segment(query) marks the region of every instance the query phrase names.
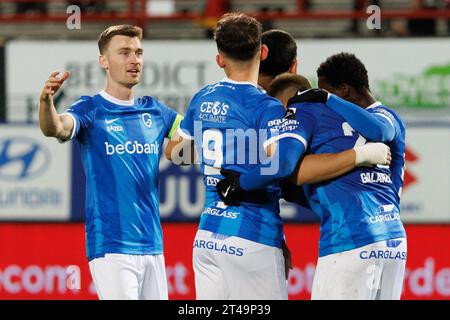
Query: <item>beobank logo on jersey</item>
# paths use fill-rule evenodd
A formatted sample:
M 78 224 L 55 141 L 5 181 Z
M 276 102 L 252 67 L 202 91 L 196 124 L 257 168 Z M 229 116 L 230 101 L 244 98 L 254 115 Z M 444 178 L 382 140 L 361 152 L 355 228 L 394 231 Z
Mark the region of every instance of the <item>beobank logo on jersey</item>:
M 145 143 L 143 144 L 137 141 L 128 141 L 123 144 L 118 144 L 114 145 L 107 142 L 105 142 L 105 147 L 106 155 L 111 156 L 116 155 L 114 154 L 122 155 L 126 153 L 129 154 L 154 154 L 159 155 L 160 146 L 158 142 L 150 143 Z

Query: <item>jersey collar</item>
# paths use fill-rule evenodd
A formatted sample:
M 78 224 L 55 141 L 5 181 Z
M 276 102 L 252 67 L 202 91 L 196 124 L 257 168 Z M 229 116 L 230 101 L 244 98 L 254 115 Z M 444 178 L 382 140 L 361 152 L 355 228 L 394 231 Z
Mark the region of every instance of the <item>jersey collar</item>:
M 383 104 L 379 101 L 377 101 L 371 104 L 371 105 L 366 108 L 367 109 L 369 109 L 377 107 Z
M 222 79 L 221 82 L 225 82 L 235 84 L 240 84 L 251 85 L 255 87 L 257 87 L 256 85 L 250 82 L 246 81 L 238 81 L 232 80 L 227 77 L 226 77 Z
M 106 93 L 105 89 L 98 93 L 106 100 L 110 102 L 118 105 L 127 106 L 133 106 L 134 104 L 134 99 L 130 100 L 121 100 L 114 97 L 107 93 Z

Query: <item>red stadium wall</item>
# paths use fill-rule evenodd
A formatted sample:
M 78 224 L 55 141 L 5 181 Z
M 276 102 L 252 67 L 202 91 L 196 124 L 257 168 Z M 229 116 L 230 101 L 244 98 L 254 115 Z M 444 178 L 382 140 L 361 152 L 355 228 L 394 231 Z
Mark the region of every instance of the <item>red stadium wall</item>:
M 37 224 L 1 223 L 0 228 L 0 299 L 96 299 L 95 290 L 92 285 L 84 248 L 84 228 L 82 224 Z M 450 256 L 448 252 L 450 241 L 450 225 L 408 225 L 407 229 L 408 239 L 408 251 L 407 269 L 402 299 L 450 299 Z M 196 224 L 164 224 L 164 230 L 167 274 L 171 299 L 195 299 L 194 279 L 192 268 L 192 243 L 196 230 Z M 295 267 L 289 279 L 289 289 L 290 299 L 309 299 L 317 253 L 318 225 L 292 225 L 286 225 L 286 235 L 292 251 Z

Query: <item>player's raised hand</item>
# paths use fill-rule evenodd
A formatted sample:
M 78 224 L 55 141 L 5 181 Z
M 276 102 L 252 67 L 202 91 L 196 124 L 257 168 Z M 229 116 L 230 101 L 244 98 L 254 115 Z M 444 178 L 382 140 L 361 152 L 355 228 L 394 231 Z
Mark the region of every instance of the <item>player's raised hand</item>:
M 61 87 L 65 80 L 69 78 L 70 74 L 70 72 L 69 71 L 65 71 L 60 77 L 57 76 L 61 73 L 57 71 L 55 73 L 54 71 L 46 81 L 43 89 L 40 96 L 40 99 L 45 101 L 49 101 L 53 96 Z

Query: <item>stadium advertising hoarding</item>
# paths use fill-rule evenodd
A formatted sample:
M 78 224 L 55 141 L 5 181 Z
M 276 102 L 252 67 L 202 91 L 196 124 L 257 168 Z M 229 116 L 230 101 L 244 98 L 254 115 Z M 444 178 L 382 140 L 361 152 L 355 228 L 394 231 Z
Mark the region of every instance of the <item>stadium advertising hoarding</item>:
M 449 164 L 450 154 L 450 122 L 433 123 L 412 121 L 408 123 L 407 137 L 406 166 L 404 174 L 404 186 L 402 191 L 401 208 L 401 217 L 404 222 L 450 222 L 450 168 Z M 160 213 L 163 221 L 197 221 L 204 208 L 205 198 L 205 188 L 197 168 L 193 166 L 179 166 L 173 165 L 162 156 L 160 164 Z M 281 206 L 281 215 L 285 221 L 317 221 L 318 217 L 311 211 L 302 207 L 282 201 Z M 78 200 L 72 202 L 78 206 L 72 208 L 72 220 L 82 220 L 84 216 L 84 180 L 74 183 L 73 197 Z M 79 155 L 74 151 L 74 167 L 79 172 L 74 172 L 73 177 L 83 177 Z
M 93 95 L 104 88 L 105 76 L 98 63 L 98 50 L 96 41 L 12 41 L 7 44 L 6 54 L 7 58 L 7 84 L 8 108 L 7 119 L 11 121 L 36 120 L 36 115 L 31 110 L 36 107 L 35 100 L 46 79 L 53 70 L 71 70 L 71 75 L 56 98 L 58 105 L 67 107 L 82 95 Z M 184 115 L 186 106 L 195 92 L 209 82 L 214 82 L 223 77 L 223 73 L 215 64 L 215 46 L 210 43 L 199 41 L 143 41 L 145 60 L 140 84 L 136 88 L 136 95 L 154 95 Z M 39 49 L 39 55 L 31 56 L 21 50 L 35 50 Z M 23 79 L 23 74 L 28 74 L 27 78 Z M 26 70 L 34 70 L 31 74 Z
M 0 125 L 0 219 L 13 220 L 70 220 L 70 205 L 71 149 L 69 145 L 60 144 L 54 139 L 45 138 L 37 126 Z
M 84 228 L 82 224 L 16 224 L 2 223 L 0 229 L 0 299 L 96 299 L 95 288 L 91 279 L 84 249 Z M 408 243 L 408 257 L 402 299 L 450 299 L 450 257 L 447 253 L 447 248 L 450 241 L 450 226 L 424 225 L 411 225 L 407 227 Z M 197 225 L 193 224 L 168 224 L 163 225 L 165 242 L 165 255 L 169 295 L 170 299 L 195 299 L 194 276 L 192 266 L 192 247 Z M 293 256 L 294 268 L 291 272 L 288 282 L 289 299 L 309 299 L 316 263 L 319 232 L 319 225 L 314 225 L 287 225 L 285 231 Z
M 407 121 L 408 145 L 404 188 L 402 202 L 402 216 L 405 222 L 433 222 L 450 221 L 450 170 L 448 163 L 450 156 L 449 146 L 450 114 L 450 57 L 450 43 L 444 39 L 374 39 L 330 40 L 298 40 L 299 72 L 314 81 L 316 68 L 326 57 L 339 51 L 352 51 L 364 61 L 369 71 L 372 90 L 383 102 L 399 110 Z M 57 70 L 71 70 L 72 74 L 55 100 L 61 111 L 72 103 L 81 95 L 94 94 L 104 87 L 104 75 L 97 62 L 98 51 L 96 41 L 32 41 L 18 40 L 8 42 L 6 46 L 7 98 L 7 117 L 9 121 L 37 121 L 37 105 L 36 98 L 50 72 Z M 216 47 L 213 41 L 144 41 L 145 65 L 141 84 L 137 88 L 137 95 L 151 94 L 158 97 L 184 114 L 185 108 L 192 95 L 205 84 L 217 81 L 223 77 L 223 72 L 215 64 Z M 177 168 L 162 160 L 161 165 L 161 217 L 168 221 L 174 220 L 195 221 L 201 212 L 204 201 L 203 185 L 200 178 L 193 167 Z M 84 184 L 82 180 L 74 184 L 71 219 L 83 220 Z M 288 204 L 283 206 L 281 214 L 288 221 L 317 220 L 316 216 L 309 211 Z M 81 177 L 78 155 L 75 155 L 75 178 Z M 28 54 L 38 49 L 39 55 Z
M 71 220 L 80 221 L 84 220 L 84 208 L 85 182 L 77 143 L 59 144 L 56 139 L 44 137 L 37 126 L 0 125 L 0 220 Z M 450 156 L 450 123 L 438 123 L 408 122 L 406 164 L 401 204 L 402 220 L 406 222 L 450 222 L 450 167 L 448 163 Z M 197 167 L 173 165 L 162 156 L 160 164 L 160 213 L 163 221 L 187 221 L 196 222 L 203 210 L 205 199 L 204 186 Z M 281 201 L 281 215 L 285 221 L 318 221 L 317 216 L 311 211 L 302 207 Z
M 342 51 L 353 52 L 365 63 L 369 72 L 371 88 L 377 97 L 387 105 L 397 109 L 404 115 L 449 118 L 450 104 L 450 42 L 445 39 L 354 39 L 350 40 L 334 39 L 328 40 L 298 40 L 299 72 L 315 83 L 317 67 L 329 56 Z M 71 70 L 72 75 L 65 84 L 57 99 L 61 106 L 67 107 L 82 95 L 91 95 L 103 89 L 105 77 L 97 62 L 98 51 L 96 41 L 32 41 L 19 40 L 8 42 L 6 46 L 7 120 L 12 121 L 35 121 L 37 116 L 36 109 L 36 99 L 44 82 L 53 70 Z M 182 113 L 194 93 L 208 83 L 216 82 L 223 77 L 223 71 L 217 67 L 215 60 L 216 48 L 213 41 L 143 41 L 145 61 L 141 84 L 137 88 L 137 95 L 155 95 Z M 29 53 L 39 51 L 36 55 Z
M 407 145 L 405 160 L 404 185 L 402 192 L 401 205 L 401 213 L 403 222 L 450 222 L 450 123 L 430 123 L 410 122 L 407 126 L 407 131 L 406 135 Z

